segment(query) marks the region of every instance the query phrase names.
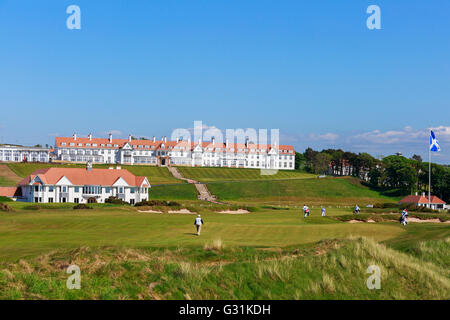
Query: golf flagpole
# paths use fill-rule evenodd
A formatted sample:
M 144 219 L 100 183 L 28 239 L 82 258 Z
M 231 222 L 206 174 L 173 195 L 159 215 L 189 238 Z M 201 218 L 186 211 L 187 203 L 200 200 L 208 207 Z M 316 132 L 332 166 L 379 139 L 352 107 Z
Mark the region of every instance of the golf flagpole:
M 430 195 L 431 197 L 431 146 L 430 144 L 428 148 L 429 150 L 429 180 L 428 197 L 428 208 L 431 208 Z M 431 130 L 430 132 L 430 137 L 431 135 Z

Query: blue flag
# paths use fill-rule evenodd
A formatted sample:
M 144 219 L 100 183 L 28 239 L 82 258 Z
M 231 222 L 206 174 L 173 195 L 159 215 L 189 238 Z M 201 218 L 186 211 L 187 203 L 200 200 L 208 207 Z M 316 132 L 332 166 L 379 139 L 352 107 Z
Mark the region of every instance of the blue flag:
M 430 134 L 430 151 L 433 152 L 438 152 L 440 151 L 440 147 L 437 139 L 433 131 L 431 129 Z

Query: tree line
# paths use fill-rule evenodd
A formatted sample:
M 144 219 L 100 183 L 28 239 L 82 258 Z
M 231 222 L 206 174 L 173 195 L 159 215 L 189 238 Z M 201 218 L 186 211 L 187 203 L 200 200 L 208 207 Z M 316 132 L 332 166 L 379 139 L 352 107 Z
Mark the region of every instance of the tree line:
M 424 192 L 428 193 L 428 182 L 429 162 L 423 162 L 420 155 L 415 155 L 411 158 L 407 158 L 400 155 L 393 155 L 384 157 L 376 158 L 367 153 L 356 153 L 340 150 L 342 149 L 325 149 L 319 152 L 308 147 L 303 154 L 296 152 L 295 163 L 295 169 L 302 170 L 317 174 L 325 174 L 337 176 L 353 176 L 362 179 L 366 184 L 378 189 L 397 191 L 398 194 L 411 194 Z M 450 167 L 432 163 L 431 166 L 431 193 L 437 196 L 446 202 L 450 202 Z

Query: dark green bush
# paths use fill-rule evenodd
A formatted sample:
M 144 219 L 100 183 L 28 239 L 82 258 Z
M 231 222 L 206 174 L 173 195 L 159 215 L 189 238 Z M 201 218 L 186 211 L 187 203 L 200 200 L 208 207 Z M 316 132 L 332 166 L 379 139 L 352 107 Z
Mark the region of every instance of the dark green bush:
M 175 207 L 179 207 L 182 205 L 179 203 L 174 201 L 158 200 L 145 200 L 135 204 L 135 206 L 164 206 Z
M 116 197 L 110 196 L 112 197 L 110 197 L 105 200 L 105 203 L 118 204 L 130 204 L 127 202 L 123 201 L 123 200 Z
M 78 204 L 73 207 L 74 210 L 83 209 L 94 209 L 86 204 Z

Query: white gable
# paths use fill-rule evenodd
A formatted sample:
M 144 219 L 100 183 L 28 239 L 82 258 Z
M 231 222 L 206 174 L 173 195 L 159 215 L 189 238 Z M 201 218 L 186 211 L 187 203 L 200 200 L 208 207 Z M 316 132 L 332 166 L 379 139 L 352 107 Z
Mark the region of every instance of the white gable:
M 126 143 L 125 144 L 122 148 L 124 150 L 132 150 L 132 147 L 131 146 L 128 142 Z
M 58 185 L 72 185 L 71 181 L 67 178 L 64 176 L 55 184 Z
M 113 185 L 114 186 L 129 186 L 129 184 L 121 177 L 119 177 Z
M 140 187 L 144 186 L 142 185 L 147 185 L 149 189 L 151 186 L 146 176 L 145 178 L 141 184 Z
M 202 147 L 199 145 L 198 145 L 194 148 L 194 152 L 201 152 L 202 151 Z
M 270 155 L 276 155 L 277 154 L 277 150 L 274 148 L 273 148 L 267 153 Z

